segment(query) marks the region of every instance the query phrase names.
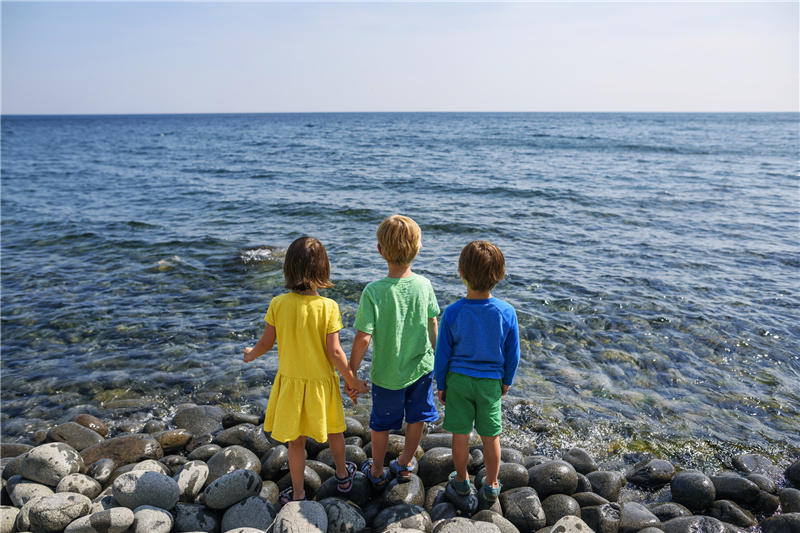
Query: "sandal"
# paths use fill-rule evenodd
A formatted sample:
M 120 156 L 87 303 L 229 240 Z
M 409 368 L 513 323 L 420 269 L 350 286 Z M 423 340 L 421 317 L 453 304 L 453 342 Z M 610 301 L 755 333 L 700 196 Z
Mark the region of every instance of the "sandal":
M 278 500 L 283 506 L 292 501 L 303 501 L 307 500 L 306 499 L 305 495 L 298 500 L 293 499 L 293 487 L 289 485 L 289 487 L 280 492 Z
M 490 486 L 486 484 L 486 480 L 485 476 L 481 479 L 482 490 L 482 494 L 485 500 L 492 502 L 497 500 L 502 490 L 502 484 L 498 478 L 497 483 L 497 487 Z
M 399 482 L 405 482 L 410 481 L 411 476 L 412 472 L 412 462 L 405 466 L 400 465 L 397 459 L 396 460 L 391 461 L 389 466 L 390 470 L 395 476 Z
M 454 471 L 449 475 L 448 482 L 459 495 L 464 496 L 470 495 L 472 491 L 472 487 L 468 478 L 463 481 L 457 481 L 457 473 Z
M 353 485 L 354 476 L 357 470 L 357 465 L 352 462 L 348 461 L 345 463 L 346 467 L 347 474 L 345 477 L 341 478 L 335 475 L 337 485 L 339 492 L 346 493 L 352 489 Z
M 361 469 L 374 488 L 379 489 L 385 488 L 388 482 L 385 472 L 383 470 L 379 477 L 375 477 L 371 475 L 371 470 L 373 463 L 373 459 L 367 459 L 363 464 Z

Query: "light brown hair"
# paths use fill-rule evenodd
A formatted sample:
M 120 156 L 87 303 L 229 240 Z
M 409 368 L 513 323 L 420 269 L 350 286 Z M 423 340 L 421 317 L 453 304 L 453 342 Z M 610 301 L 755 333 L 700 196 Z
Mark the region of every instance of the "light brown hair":
M 421 229 L 415 221 L 402 215 L 393 215 L 384 219 L 379 226 L 377 233 L 378 241 L 381 247 L 381 256 L 389 263 L 404 266 L 410 265 L 420 250 L 421 244 Z
M 479 292 L 490 291 L 505 275 L 505 262 L 503 254 L 498 247 L 487 241 L 472 241 L 463 248 L 459 260 L 459 268 L 464 279 L 470 288 Z
M 296 291 L 302 291 L 328 288 L 334 286 L 330 281 L 330 265 L 325 248 L 317 238 L 305 236 L 294 240 L 287 250 L 283 267 L 285 282 L 285 288 Z

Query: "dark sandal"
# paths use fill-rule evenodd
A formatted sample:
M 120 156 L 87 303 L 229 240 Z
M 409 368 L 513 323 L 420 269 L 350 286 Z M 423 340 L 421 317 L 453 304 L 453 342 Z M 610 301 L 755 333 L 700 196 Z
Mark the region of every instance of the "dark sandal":
M 347 461 L 346 464 L 347 475 L 345 477 L 341 478 L 335 475 L 336 480 L 339 492 L 346 493 L 352 489 L 353 485 L 354 476 L 357 471 L 357 465 L 352 462 Z M 342 488 L 345 486 L 346 484 L 346 488 Z
M 372 476 L 371 472 L 371 468 L 373 464 L 373 459 L 369 459 L 364 462 L 361 469 L 374 488 L 379 489 L 383 489 L 387 485 L 388 479 L 387 481 L 386 473 L 382 471 L 381 475 L 377 477 Z
M 397 459 L 396 459 L 391 462 L 389 467 L 391 472 L 395 475 L 398 481 L 409 481 L 412 473 L 412 464 L 406 465 L 407 466 L 400 465 Z
M 306 496 L 298 500 L 293 500 L 293 488 L 294 487 L 290 486 L 279 493 L 279 501 L 282 505 L 286 505 L 288 503 L 292 501 L 306 501 Z

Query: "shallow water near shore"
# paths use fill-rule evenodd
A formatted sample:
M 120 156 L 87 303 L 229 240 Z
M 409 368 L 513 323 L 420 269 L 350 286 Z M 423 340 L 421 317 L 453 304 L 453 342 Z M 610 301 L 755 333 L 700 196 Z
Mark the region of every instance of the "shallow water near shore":
M 522 336 L 522 363 L 514 386 L 504 402 L 504 442 L 554 450 L 578 444 L 598 457 L 626 453 L 654 453 L 688 465 L 722 464 L 741 451 L 759 451 L 782 465 L 800 456 L 800 296 L 800 192 L 798 118 L 797 114 L 373 114 L 187 115 L 2 118 L 2 440 L 15 441 L 86 412 L 132 427 L 149 417 L 168 417 L 181 402 L 201 400 L 256 414 L 264 408 L 278 361 L 275 351 L 250 365 L 241 361 L 242 350 L 260 336 L 269 299 L 282 292 L 281 254 L 293 239 L 306 233 L 319 237 L 329 251 L 335 287 L 323 293 L 337 301 L 344 315 L 343 346 L 349 351 L 358 299 L 365 284 L 386 274 L 373 236 L 382 217 L 397 212 L 413 217 L 423 229 L 423 247 L 413 269 L 431 279 L 442 309 L 464 294 L 456 270 L 459 251 L 470 239 L 489 239 L 504 251 L 509 275 L 493 292 L 517 308 Z M 369 413 L 368 396 L 356 406 L 344 401 L 349 415 Z

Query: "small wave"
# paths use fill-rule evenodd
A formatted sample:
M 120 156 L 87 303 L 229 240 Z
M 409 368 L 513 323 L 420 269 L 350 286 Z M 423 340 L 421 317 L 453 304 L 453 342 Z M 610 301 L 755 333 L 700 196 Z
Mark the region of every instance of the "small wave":
M 238 258 L 245 264 L 267 262 L 277 262 L 282 261 L 286 251 L 274 246 L 264 245 L 244 249 L 238 253 Z

